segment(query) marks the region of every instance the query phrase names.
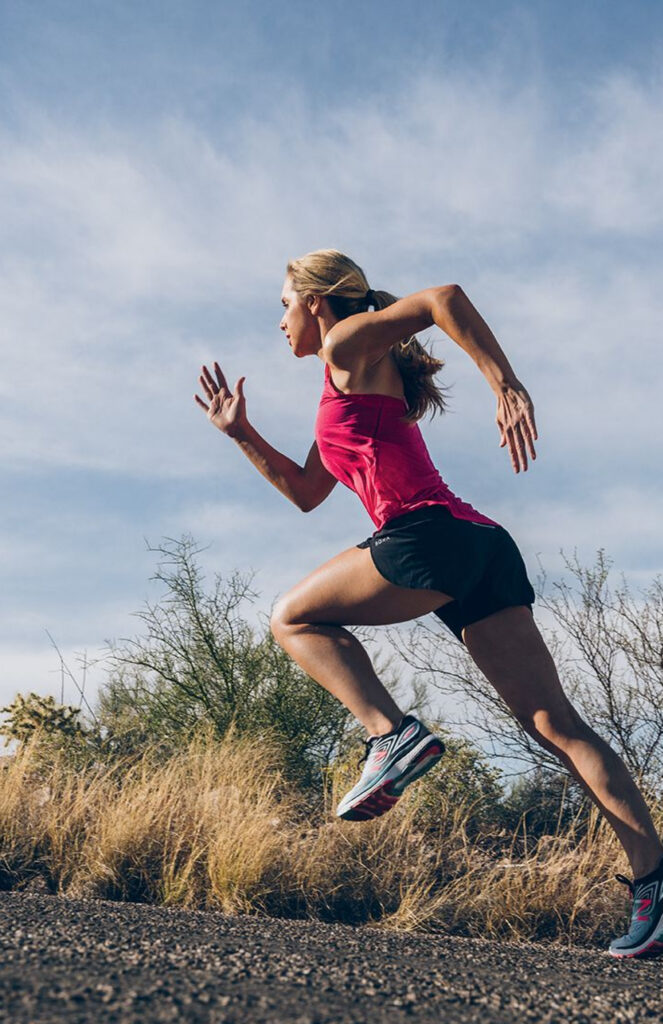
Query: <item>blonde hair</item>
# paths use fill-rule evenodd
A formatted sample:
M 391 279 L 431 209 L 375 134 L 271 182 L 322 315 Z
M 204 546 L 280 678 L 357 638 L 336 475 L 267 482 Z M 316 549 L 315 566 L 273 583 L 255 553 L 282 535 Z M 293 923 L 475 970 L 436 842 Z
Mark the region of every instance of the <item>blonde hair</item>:
M 363 270 L 348 256 L 335 249 L 320 249 L 288 262 L 287 271 L 291 278 L 293 290 L 304 298 L 309 295 L 325 296 L 334 315 L 340 320 L 369 309 L 367 296 L 369 285 Z M 444 413 L 447 407 L 441 392 L 447 388 L 437 386 L 433 381 L 435 374 L 445 365 L 444 361 L 433 357 L 413 335 L 396 343 L 391 349 L 403 380 L 408 411 L 401 421 L 413 423 L 419 420 L 431 409 Z M 397 301 L 399 297 L 382 290 L 372 292 L 372 304 L 377 311 Z

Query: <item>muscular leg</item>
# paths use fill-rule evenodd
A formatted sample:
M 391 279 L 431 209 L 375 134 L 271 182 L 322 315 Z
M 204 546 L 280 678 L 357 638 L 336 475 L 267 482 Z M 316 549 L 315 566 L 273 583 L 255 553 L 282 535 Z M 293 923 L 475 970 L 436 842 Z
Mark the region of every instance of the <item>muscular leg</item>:
M 284 625 L 271 627 L 277 641 L 307 674 L 323 686 L 346 706 L 366 729 L 369 735 L 380 735 L 391 731 L 401 721 L 403 714 L 374 671 L 369 655 L 361 643 L 352 633 L 340 626 L 328 624 Z
M 552 657 L 527 607 L 519 606 L 505 609 L 463 629 L 463 639 L 472 658 L 524 727 L 544 748 L 554 753 L 580 783 L 610 822 L 625 850 L 636 878 L 644 876 L 657 867 L 663 855 L 663 848 L 642 795 L 618 754 L 584 722 L 563 692 Z
M 370 736 L 386 733 L 399 724 L 403 714 L 375 673 L 369 656 L 359 640 L 342 625 L 383 625 L 404 622 L 433 611 L 452 598 L 439 591 L 396 586 L 387 581 L 374 565 L 370 551 L 355 546 L 339 554 L 313 572 L 284 595 L 272 610 L 271 627 L 275 639 L 308 674 L 341 701 L 362 724 Z

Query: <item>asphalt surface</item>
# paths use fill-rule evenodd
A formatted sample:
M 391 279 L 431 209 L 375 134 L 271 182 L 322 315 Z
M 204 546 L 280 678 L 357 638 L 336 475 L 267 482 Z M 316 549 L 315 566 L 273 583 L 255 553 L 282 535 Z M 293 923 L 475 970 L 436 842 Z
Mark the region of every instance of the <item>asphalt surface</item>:
M 0 1021 L 15 1024 L 57 1022 L 171 1022 L 324 1024 L 328 1022 L 397 1023 L 404 1021 L 498 1024 L 527 1021 L 599 1024 L 642 1020 L 663 1021 L 660 981 L 663 959 L 615 961 L 602 951 L 537 944 L 500 943 L 478 939 L 416 935 L 317 922 L 227 916 L 222 914 L 89 899 L 72 899 L 32 893 L 0 893 Z

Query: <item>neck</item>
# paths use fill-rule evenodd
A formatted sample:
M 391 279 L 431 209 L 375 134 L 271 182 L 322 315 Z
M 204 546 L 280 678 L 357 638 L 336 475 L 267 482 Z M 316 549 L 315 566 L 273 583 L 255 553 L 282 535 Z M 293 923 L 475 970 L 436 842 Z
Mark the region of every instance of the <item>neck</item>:
M 334 316 L 328 309 L 323 313 L 322 313 L 316 317 L 320 334 L 320 347 L 317 353 L 318 357 L 324 362 L 323 347 L 324 341 L 334 324 L 338 322 L 338 318 Z

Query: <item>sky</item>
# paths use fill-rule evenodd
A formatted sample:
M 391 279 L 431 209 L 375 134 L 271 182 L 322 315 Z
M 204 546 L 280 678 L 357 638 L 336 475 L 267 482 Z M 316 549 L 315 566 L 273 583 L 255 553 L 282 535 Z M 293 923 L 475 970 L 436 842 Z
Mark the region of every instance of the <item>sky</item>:
M 515 475 L 495 424 L 495 396 L 468 355 L 436 327 L 418 337 L 446 365 L 438 380 L 452 387 L 449 413 L 419 422 L 431 456 L 452 491 L 507 528 L 520 547 L 533 583 L 541 565 L 552 579 L 566 578 L 562 551 L 590 565 L 601 547 L 636 591 L 663 571 L 663 496 L 660 479 L 663 162 L 663 8 L 656 2 L 537 2 L 345 0 L 270 2 L 2 2 L 0 11 L 0 702 L 30 690 L 78 703 L 71 680 L 62 691 L 58 648 L 74 672 L 81 656 L 98 663 L 87 675 L 88 700 L 102 679 L 106 642 L 141 633 L 135 612 L 157 597 L 155 545 L 189 533 L 206 549 L 200 560 L 208 577 L 251 571 L 259 597 L 243 614 L 258 624 L 281 594 L 335 554 L 367 538 L 375 528 L 358 498 L 342 485 L 306 517 L 266 482 L 234 443 L 212 427 L 194 400 L 201 364 L 219 360 L 231 387 L 244 375 L 247 415 L 268 442 L 302 465 L 310 447 L 324 373 L 318 358 L 295 359 L 280 329 L 280 297 L 287 259 L 327 246 L 345 251 L 364 269 L 371 287 L 402 295 L 438 284 L 459 283 L 486 320 L 533 400 L 538 430 L 537 458 L 526 473 Z

